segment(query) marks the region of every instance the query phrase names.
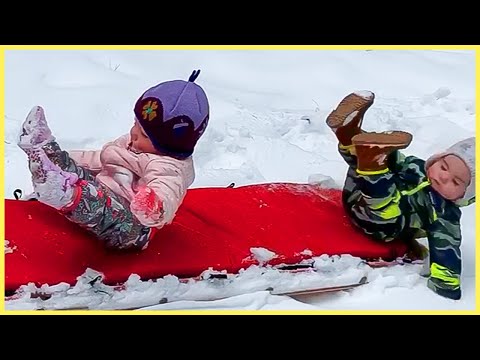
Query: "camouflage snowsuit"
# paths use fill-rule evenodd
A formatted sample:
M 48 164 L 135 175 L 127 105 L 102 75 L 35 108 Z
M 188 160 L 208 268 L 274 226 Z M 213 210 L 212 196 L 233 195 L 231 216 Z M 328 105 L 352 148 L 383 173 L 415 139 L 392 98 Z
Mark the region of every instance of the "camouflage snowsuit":
M 430 274 L 427 286 L 437 293 L 449 294 L 449 298 L 460 298 L 461 294 L 460 278 L 461 274 L 461 231 L 460 224 L 461 210 L 456 204 L 443 198 L 435 191 L 431 187 L 425 172 L 425 161 L 413 156 L 406 157 L 398 151 L 394 151 L 388 158 L 389 168 L 383 171 L 360 174 L 357 170 L 357 158 L 349 152 L 348 148 L 340 145 L 339 152 L 349 166 L 343 192 L 343 204 L 352 221 L 366 233 L 379 241 L 390 241 L 398 238 L 406 240 L 422 237 L 427 237 L 430 251 Z
M 144 249 L 148 243 L 151 228 L 142 225 L 131 212 L 128 200 L 112 191 L 107 187 L 95 179 L 94 175 L 88 170 L 76 164 L 66 151 L 62 151 L 57 142 L 53 141 L 43 146 L 43 149 L 51 161 L 65 171 L 76 173 L 79 177 L 78 184 L 81 190 L 77 195 L 72 206 L 61 210 L 69 220 L 92 232 L 110 248 L 127 249 Z

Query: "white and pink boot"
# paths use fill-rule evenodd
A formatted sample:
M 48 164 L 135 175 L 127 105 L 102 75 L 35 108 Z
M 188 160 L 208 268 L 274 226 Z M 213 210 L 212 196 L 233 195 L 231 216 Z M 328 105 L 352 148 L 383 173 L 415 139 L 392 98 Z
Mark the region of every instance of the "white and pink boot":
M 34 106 L 26 117 L 26 119 L 22 125 L 22 132 L 19 137 L 18 146 L 25 151 L 35 148 L 40 148 L 52 141 L 55 141 L 51 131 L 48 126 L 43 108 L 39 106 Z
M 75 184 L 78 180 L 77 174 L 63 171 L 48 158 L 42 147 L 50 142 L 55 140 L 48 126 L 43 108 L 39 106 L 34 106 L 27 116 L 22 126 L 22 132 L 19 138 L 18 145 L 28 156 L 33 186 L 36 197 L 39 201 L 59 210 L 72 203 L 75 196 Z
M 66 172 L 56 165 L 50 160 L 42 149 L 30 149 L 28 153 L 33 186 L 38 201 L 48 205 L 58 210 L 60 210 L 71 205 L 74 201 L 77 190 L 75 186 L 78 180 L 78 175 L 74 173 Z

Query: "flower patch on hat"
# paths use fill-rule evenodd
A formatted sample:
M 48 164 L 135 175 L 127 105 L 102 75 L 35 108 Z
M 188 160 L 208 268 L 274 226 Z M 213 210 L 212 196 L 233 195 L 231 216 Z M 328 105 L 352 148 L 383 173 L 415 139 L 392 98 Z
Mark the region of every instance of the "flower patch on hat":
M 142 119 L 150 121 L 154 120 L 157 116 L 157 110 L 159 106 L 157 105 L 159 105 L 157 100 L 153 100 L 145 99 L 141 105 L 142 111 Z

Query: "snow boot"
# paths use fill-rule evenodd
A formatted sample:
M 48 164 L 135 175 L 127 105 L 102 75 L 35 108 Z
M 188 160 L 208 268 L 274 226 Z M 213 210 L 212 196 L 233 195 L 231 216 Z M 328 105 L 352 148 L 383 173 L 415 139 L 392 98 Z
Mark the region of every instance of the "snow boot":
M 326 121 L 327 125 L 332 129 L 341 145 L 345 147 L 352 145 L 352 137 L 361 133 L 361 127 L 363 120 L 364 114 L 373 103 L 375 97 L 374 93 L 367 91 L 359 91 L 347 95 L 339 104 L 336 109 L 329 114 Z
M 388 170 L 388 157 L 393 151 L 406 148 L 412 142 L 412 135 L 409 133 L 401 131 L 387 131 L 389 132 L 374 133 L 376 132 L 368 133 L 366 132 L 356 135 L 352 138 L 352 142 L 355 148 L 357 159 L 357 173 L 371 175 L 386 173 Z
M 22 132 L 19 138 L 18 146 L 24 150 L 35 148 L 40 148 L 46 144 L 56 139 L 52 135 L 52 133 L 48 126 L 43 108 L 39 106 L 34 106 L 29 113 L 26 118 L 26 119 L 22 125 Z
M 71 205 L 78 194 L 78 190 L 76 184 L 78 180 L 78 174 L 63 171 L 49 159 L 43 150 L 39 149 L 32 149 L 27 151 L 34 190 L 37 196 L 37 200 L 54 208 L 60 210 Z

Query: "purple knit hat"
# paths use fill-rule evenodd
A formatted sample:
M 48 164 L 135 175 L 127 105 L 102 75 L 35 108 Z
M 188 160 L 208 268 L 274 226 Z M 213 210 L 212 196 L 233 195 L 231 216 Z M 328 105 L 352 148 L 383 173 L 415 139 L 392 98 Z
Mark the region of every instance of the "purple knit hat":
M 194 82 L 201 71 L 193 71 L 188 81 L 178 80 L 163 82 L 145 91 L 135 104 L 134 112 L 137 119 L 157 150 L 172 156 L 180 158 L 186 158 L 193 154 L 194 148 L 207 126 L 209 119 L 209 105 L 207 97 L 203 89 Z

